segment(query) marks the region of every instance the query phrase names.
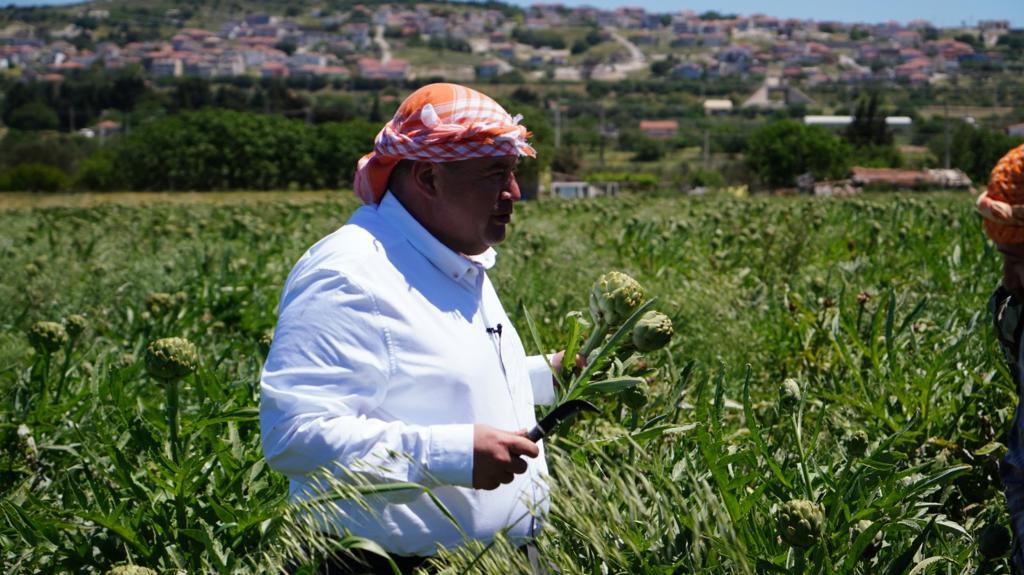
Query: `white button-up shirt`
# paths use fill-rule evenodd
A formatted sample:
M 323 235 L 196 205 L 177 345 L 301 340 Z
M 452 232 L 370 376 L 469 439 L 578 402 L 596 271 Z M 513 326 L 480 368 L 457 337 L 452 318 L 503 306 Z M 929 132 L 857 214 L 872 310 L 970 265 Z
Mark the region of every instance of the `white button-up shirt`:
M 413 482 L 429 487 L 456 519 L 465 537 L 422 491 L 406 490 L 369 498 L 363 502 L 341 501 L 326 521 L 332 526 L 375 541 L 397 555 L 432 555 L 440 547 L 453 548 L 471 539 L 487 541 L 505 527 L 514 542 L 525 542 L 540 528 L 534 515 L 547 509 L 546 465 L 542 445 L 538 459 L 527 459 L 528 471 L 492 492 L 472 489 L 473 425 L 480 422 L 508 431 L 531 428 L 535 423 L 534 405 L 553 402 L 552 376 L 542 356 L 528 357 L 485 272 L 494 264 L 494 250 L 472 257 L 461 256 L 438 241 L 388 192 L 378 206 L 359 207 L 348 223 L 310 248 L 290 272 L 279 304 L 277 329 L 261 378 L 260 420 L 264 454 L 271 467 L 289 476 L 292 500 L 309 498 L 320 484 L 308 476 L 323 468 L 332 468 L 340 478 L 349 472 L 374 483 Z

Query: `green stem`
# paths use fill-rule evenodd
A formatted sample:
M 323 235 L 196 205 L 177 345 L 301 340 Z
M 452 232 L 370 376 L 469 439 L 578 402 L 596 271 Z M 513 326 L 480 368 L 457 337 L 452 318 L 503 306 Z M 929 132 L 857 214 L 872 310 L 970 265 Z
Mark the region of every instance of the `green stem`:
M 804 550 L 800 548 L 794 548 L 793 550 L 795 555 L 794 568 L 793 575 L 801 575 L 805 572 L 806 568 L 806 559 Z
M 39 398 L 40 404 L 45 404 L 47 397 L 47 381 L 49 376 L 51 355 L 48 352 L 44 355 L 40 385 L 40 396 Z
M 75 343 L 75 338 L 70 338 L 65 348 L 64 360 L 62 365 L 60 378 L 56 394 L 56 401 L 60 400 L 65 384 L 70 363 L 72 350 Z
M 590 354 L 596 349 L 603 340 L 607 334 L 608 328 L 607 324 L 596 324 L 582 349 L 581 354 L 585 358 L 589 358 Z
M 799 416 L 799 407 L 797 412 L 791 415 L 791 422 L 793 427 L 798 453 L 800 461 L 799 466 L 806 493 L 807 500 L 813 500 L 811 484 L 807 470 L 806 455 L 802 443 L 802 437 L 800 429 Z
M 178 424 L 179 396 L 178 381 L 166 380 L 165 385 L 167 394 L 166 407 L 169 432 L 169 439 L 171 455 L 172 459 L 175 463 L 179 463 L 179 448 L 178 443 L 179 429 Z

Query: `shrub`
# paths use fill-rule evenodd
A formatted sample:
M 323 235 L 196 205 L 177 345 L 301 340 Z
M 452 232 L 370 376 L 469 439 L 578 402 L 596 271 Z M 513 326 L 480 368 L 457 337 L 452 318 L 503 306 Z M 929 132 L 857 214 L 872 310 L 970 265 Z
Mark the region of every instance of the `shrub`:
M 11 112 L 8 123 L 11 128 L 19 130 L 52 130 L 57 128 L 59 124 L 58 116 L 54 110 L 42 102 L 30 102 L 15 109 Z
M 112 148 L 106 148 L 99 151 L 82 162 L 76 178 L 76 187 L 96 191 L 109 191 L 124 188 L 124 180 L 116 165 L 117 152 Z
M 68 188 L 68 178 L 66 174 L 57 168 L 43 164 L 30 163 L 19 165 L 0 175 L 0 180 L 5 190 L 14 191 L 49 192 L 55 192 Z

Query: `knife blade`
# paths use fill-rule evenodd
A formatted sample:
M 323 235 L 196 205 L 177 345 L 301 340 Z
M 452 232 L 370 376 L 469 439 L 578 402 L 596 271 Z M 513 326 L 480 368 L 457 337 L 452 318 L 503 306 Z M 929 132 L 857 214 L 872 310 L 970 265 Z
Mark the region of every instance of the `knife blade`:
M 560 423 L 569 417 L 581 411 L 598 412 L 598 410 L 593 404 L 584 400 L 576 399 L 567 401 L 556 407 L 538 422 L 536 426 L 527 433 L 527 438 L 534 442 L 538 441 Z

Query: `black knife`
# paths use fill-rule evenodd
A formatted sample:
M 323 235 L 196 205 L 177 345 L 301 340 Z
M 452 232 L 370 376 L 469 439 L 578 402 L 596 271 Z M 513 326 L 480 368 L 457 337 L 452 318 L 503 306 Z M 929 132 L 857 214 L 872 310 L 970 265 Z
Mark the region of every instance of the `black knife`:
M 541 419 L 534 428 L 527 433 L 527 438 L 534 442 L 539 440 L 560 423 L 571 416 L 581 411 L 599 412 L 593 404 L 584 400 L 575 399 L 567 401 L 554 408 L 551 412 Z

